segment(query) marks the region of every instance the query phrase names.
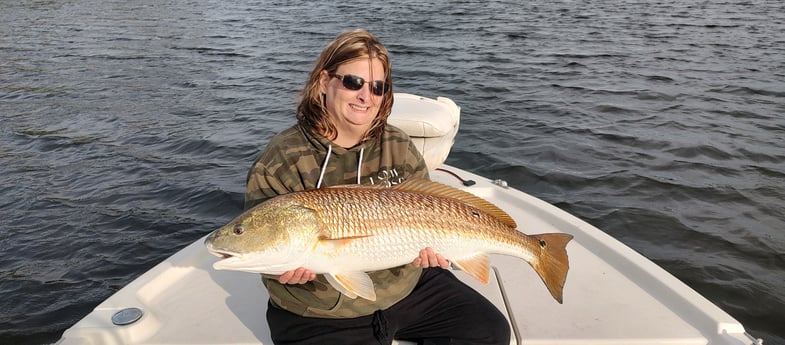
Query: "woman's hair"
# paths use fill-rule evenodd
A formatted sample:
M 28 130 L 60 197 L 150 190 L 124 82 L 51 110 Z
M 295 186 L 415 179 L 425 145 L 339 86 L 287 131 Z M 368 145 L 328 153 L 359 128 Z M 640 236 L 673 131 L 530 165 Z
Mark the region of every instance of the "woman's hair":
M 384 82 L 390 87 L 382 96 L 378 114 L 372 122 L 368 131 L 362 139 L 363 141 L 381 136 L 387 119 L 391 112 L 393 101 L 393 94 L 391 72 L 391 64 L 387 50 L 374 36 L 365 30 L 359 29 L 353 31 L 345 32 L 336 37 L 322 52 L 310 75 L 297 108 L 297 119 L 299 124 L 312 133 L 321 135 L 333 141 L 337 136 L 337 130 L 328 117 L 324 96 L 320 90 L 321 71 L 325 70 L 330 74 L 335 73 L 340 65 L 358 58 L 378 59 L 383 65 L 385 77 Z

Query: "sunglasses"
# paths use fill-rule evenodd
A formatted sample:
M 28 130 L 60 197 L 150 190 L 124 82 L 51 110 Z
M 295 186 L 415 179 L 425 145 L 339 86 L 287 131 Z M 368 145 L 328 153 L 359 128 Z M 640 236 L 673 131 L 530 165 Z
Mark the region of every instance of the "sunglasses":
M 366 81 L 362 78 L 357 76 L 348 74 L 342 75 L 331 73 L 330 76 L 334 77 L 341 80 L 344 87 L 350 90 L 360 90 L 366 82 L 370 85 L 370 89 L 373 94 L 377 96 L 381 96 L 389 90 L 389 86 L 385 82 L 380 80 L 372 81 Z

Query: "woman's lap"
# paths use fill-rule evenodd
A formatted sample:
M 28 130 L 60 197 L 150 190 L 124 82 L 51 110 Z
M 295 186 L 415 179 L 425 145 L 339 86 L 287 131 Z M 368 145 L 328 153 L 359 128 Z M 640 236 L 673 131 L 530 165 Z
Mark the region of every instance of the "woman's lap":
M 368 316 L 346 319 L 308 318 L 296 315 L 269 305 L 267 317 L 274 342 L 279 345 L 288 344 L 379 344 L 388 345 L 395 339 L 414 341 L 419 343 L 442 344 L 509 344 L 510 330 L 507 320 L 497 308 L 480 294 L 457 279 L 451 272 L 438 268 L 424 269 L 419 282 L 410 295 L 386 310 L 377 312 Z

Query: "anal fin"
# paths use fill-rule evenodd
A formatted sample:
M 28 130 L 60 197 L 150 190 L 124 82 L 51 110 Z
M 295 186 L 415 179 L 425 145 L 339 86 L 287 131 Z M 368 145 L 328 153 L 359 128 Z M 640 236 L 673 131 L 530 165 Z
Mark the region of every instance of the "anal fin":
M 466 273 L 484 284 L 488 283 L 490 279 L 490 261 L 488 255 L 484 253 L 477 253 L 477 254 L 464 258 L 452 261 L 454 265 Z

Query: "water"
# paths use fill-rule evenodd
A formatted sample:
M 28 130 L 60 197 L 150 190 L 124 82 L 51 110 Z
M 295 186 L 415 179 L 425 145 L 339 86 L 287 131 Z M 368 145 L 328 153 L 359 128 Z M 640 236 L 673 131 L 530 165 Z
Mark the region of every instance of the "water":
M 0 299 L 0 344 L 49 343 L 108 296 L 163 259 L 225 222 L 241 210 L 245 174 L 256 154 L 272 135 L 293 123 L 293 109 L 306 75 L 321 48 L 340 31 L 363 26 L 379 36 L 392 53 L 396 91 L 453 98 L 462 108 L 462 126 L 448 163 L 489 177 L 506 179 L 510 185 L 546 200 L 592 223 L 656 262 L 741 321 L 753 335 L 764 338 L 766 344 L 785 344 L 785 163 L 785 4 L 779 0 L 643 2 L 628 0 L 422 3 L 408 0 L 396 4 L 193 0 L 159 2 L 88 0 L 22 0 L 0 2 Z

